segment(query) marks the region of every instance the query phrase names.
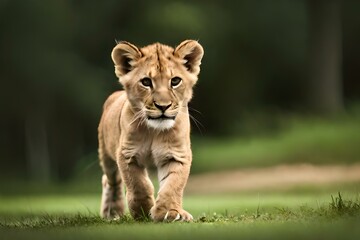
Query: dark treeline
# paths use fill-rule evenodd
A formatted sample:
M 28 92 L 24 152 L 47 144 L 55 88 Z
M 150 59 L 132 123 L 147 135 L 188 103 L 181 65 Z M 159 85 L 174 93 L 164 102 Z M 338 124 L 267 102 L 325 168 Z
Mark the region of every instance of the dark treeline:
M 97 150 L 97 126 L 103 102 L 110 93 L 120 88 L 115 77 L 110 55 L 116 40 L 125 40 L 143 46 L 157 41 L 173 46 L 185 39 L 197 39 L 204 47 L 205 51 L 200 78 L 191 107 L 200 111 L 192 110 L 192 114 L 202 122 L 204 135 L 218 135 L 241 134 L 243 116 L 256 112 L 292 112 L 322 114 L 331 114 L 343 111 L 347 105 L 358 100 L 360 96 L 359 72 L 360 36 L 360 1 L 331 1 L 282 0 L 268 1 L 255 0 L 233 1 L 151 1 L 109 0 L 105 1 L 89 0 L 26 0 L 0 0 L 0 57 L 1 101 L 0 138 L 1 154 L 0 173 L 2 177 L 8 176 L 39 180 L 62 180 L 70 177 L 79 159 Z

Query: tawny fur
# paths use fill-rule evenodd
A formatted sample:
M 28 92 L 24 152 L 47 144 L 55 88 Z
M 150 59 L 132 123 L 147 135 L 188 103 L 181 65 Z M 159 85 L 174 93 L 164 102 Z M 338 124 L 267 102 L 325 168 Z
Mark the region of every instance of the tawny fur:
M 125 90 L 113 93 L 105 103 L 102 117 L 98 128 L 99 140 L 99 158 L 104 174 L 102 182 L 103 190 L 100 213 L 102 217 L 113 218 L 124 214 L 122 182 L 126 185 L 126 197 L 131 215 L 136 219 L 149 215 L 155 221 L 169 221 L 181 219 L 187 221 L 191 220 L 192 216 L 182 208 L 183 191 L 188 179 L 192 158 L 190 143 L 190 126 L 188 108 L 188 103 L 192 97 L 192 89 L 196 82 L 203 53 L 203 49 L 197 41 L 187 40 L 174 49 L 170 47 L 157 43 L 141 48 L 126 42 L 121 42 L 113 48 L 112 56 L 115 66 L 115 72 Z M 156 165 L 160 187 L 155 200 L 154 198 L 154 188 L 148 176 L 146 168 L 151 165 Z M 170 81 L 175 77 L 180 78 L 181 82 L 174 87 Z M 141 80 L 148 77 L 151 81 L 151 86 L 145 86 Z M 166 121 L 160 120 L 159 116 L 168 117 Z

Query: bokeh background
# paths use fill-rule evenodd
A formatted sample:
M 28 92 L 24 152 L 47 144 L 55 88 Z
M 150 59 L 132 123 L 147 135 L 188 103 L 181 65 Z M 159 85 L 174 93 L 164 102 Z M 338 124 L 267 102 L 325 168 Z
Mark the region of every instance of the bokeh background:
M 292 0 L 191 1 L 69 0 L 0 0 L 0 77 L 1 81 L 0 108 L 0 181 L 4 183 L 11 181 L 44 182 L 65 182 L 83 178 L 99 180 L 101 175 L 97 160 L 97 126 L 106 97 L 121 87 L 115 76 L 110 54 L 117 40 L 125 40 L 142 47 L 157 41 L 174 47 L 184 39 L 197 39 L 205 49 L 200 76 L 193 100 L 190 104 L 192 116 L 198 121 L 192 121 L 194 159 L 193 174 L 210 171 L 306 162 L 317 164 L 337 163 L 346 164 L 360 161 L 360 70 L 360 24 L 360 1 Z

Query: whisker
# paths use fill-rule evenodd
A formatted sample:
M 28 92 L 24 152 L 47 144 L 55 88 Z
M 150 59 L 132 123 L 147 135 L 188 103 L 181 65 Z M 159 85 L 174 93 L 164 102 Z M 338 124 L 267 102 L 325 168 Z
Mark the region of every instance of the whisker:
M 135 113 L 133 117 L 133 119 L 129 124 L 129 126 L 133 124 L 139 117 L 138 115 L 140 114 L 136 113 Z
M 192 111 L 196 112 L 202 115 L 202 113 L 196 109 L 188 106 L 189 110 Z
M 191 120 L 193 121 L 197 128 L 200 132 L 201 136 L 203 134 L 201 128 L 200 128 L 201 126 L 204 130 L 204 127 L 202 123 L 193 116 L 187 111 L 185 110 L 184 112 L 184 108 L 181 108 L 179 112 L 180 113 L 184 114 L 188 114 Z
M 139 126 L 143 124 L 144 124 L 146 120 L 145 115 L 144 113 L 141 117 L 140 121 L 138 123 L 137 128 L 141 127 Z
M 136 122 L 136 121 L 144 116 L 144 111 L 141 109 L 139 109 L 139 111 L 135 113 L 133 119 L 129 124 L 129 126 Z M 137 127 L 138 129 L 139 125 L 139 123 Z
M 190 119 L 193 120 L 193 121 L 200 132 L 201 136 L 203 134 L 201 129 L 200 126 L 204 129 L 204 127 L 202 123 L 190 114 L 189 115 Z
M 197 119 L 193 116 L 194 115 L 189 114 L 190 118 L 195 122 L 199 124 L 203 129 L 204 127 L 204 125 Z

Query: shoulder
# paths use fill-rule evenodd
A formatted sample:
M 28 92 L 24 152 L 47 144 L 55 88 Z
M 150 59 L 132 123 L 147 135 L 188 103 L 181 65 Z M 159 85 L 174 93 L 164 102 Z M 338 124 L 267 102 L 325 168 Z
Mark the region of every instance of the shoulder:
M 103 106 L 103 107 L 104 112 L 106 110 L 111 106 L 115 104 L 115 105 L 119 104 L 123 104 L 126 98 L 126 94 L 125 91 L 117 91 L 113 93 L 108 97 Z

